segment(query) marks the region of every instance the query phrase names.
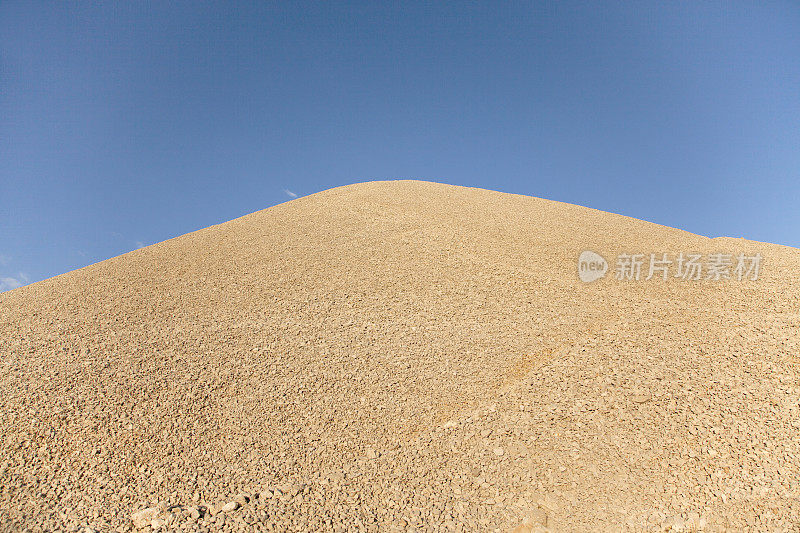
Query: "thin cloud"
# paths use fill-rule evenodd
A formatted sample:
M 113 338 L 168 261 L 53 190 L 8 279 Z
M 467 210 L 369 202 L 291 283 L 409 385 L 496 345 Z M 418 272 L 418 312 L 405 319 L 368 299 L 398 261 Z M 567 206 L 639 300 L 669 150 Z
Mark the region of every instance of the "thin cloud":
M 287 189 L 283 189 L 283 192 L 288 196 L 292 198 L 297 198 L 298 196 L 296 193 L 292 191 Z
M 15 278 L 11 277 L 0 277 L 0 292 L 2 292 L 18 288 L 22 286 L 23 282 Z
M 139 249 L 145 247 L 145 244 L 141 241 L 135 241 L 136 248 Z
M 18 288 L 29 283 L 30 279 L 28 275 L 23 272 L 19 272 L 16 277 L 6 276 L 0 277 L 0 292 L 2 292 Z

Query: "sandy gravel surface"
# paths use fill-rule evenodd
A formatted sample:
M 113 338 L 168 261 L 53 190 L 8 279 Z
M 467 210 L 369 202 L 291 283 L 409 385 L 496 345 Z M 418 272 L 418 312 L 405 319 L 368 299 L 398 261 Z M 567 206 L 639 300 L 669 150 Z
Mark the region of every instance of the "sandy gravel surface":
M 400 181 L 351 185 L 308 196 L 0 295 L 0 529 L 11 531 L 95 530 L 273 531 L 608 531 L 797 531 L 800 527 L 800 250 L 738 239 L 712 239 L 600 211 L 528 197 L 422 182 Z M 577 256 L 588 248 L 613 261 L 620 253 L 760 253 L 764 259 L 758 281 L 615 280 L 613 273 L 589 285 L 577 280 Z

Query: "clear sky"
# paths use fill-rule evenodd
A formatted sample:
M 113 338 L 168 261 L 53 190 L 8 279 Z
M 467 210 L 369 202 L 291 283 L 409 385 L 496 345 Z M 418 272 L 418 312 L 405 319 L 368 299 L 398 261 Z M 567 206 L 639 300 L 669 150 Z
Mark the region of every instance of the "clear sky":
M 331 187 L 368 180 L 410 178 L 474 186 L 564 201 L 639 218 L 709 236 L 734 236 L 800 247 L 800 5 L 796 2 L 656 2 L 460 3 L 344 2 L 339 4 L 286 2 L 47 2 L 2 0 L 0 12 L 0 290 L 43 279 L 147 245 Z

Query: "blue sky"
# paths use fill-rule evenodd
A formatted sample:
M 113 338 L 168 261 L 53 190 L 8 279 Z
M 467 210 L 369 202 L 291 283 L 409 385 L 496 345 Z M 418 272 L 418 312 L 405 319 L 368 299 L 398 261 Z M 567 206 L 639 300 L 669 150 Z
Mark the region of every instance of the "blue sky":
M 463 3 L 150 2 L 61 3 L 3 0 L 0 11 L 0 290 L 42 279 L 307 194 L 344 184 L 377 179 L 413 178 L 513 192 L 589 206 L 712 236 L 737 236 L 800 247 L 800 5 L 795 2 Z

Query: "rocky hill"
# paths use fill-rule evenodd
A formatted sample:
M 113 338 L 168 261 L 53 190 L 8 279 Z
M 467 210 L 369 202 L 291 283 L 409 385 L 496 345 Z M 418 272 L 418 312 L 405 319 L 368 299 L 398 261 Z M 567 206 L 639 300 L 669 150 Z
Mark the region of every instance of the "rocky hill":
M 0 295 L 0 530 L 92 530 L 440 531 L 789 530 L 800 525 L 800 250 L 739 239 L 712 239 L 626 217 L 536 198 L 423 182 L 367 182 L 314 194 Z M 608 261 L 606 276 L 587 284 L 578 279 L 578 256 L 589 249 Z M 688 268 L 690 254 L 700 255 L 698 280 Z M 660 261 L 650 277 L 651 252 Z

